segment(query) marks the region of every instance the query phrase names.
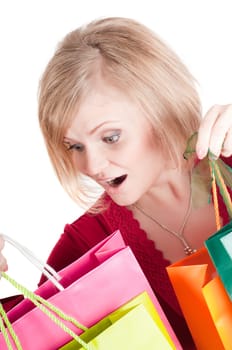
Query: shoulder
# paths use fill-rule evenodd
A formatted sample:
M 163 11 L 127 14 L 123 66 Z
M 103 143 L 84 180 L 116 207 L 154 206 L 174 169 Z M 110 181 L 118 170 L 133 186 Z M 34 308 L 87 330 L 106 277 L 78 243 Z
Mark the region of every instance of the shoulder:
M 113 230 L 108 223 L 108 220 L 105 219 L 106 214 L 104 212 L 93 215 L 86 212 L 75 220 L 73 223 L 65 225 L 63 233 L 60 236 L 58 240 L 51 251 L 49 256 L 46 262 L 51 266 L 57 271 L 59 271 L 63 268 L 71 263 L 76 260 L 84 254 L 91 248 L 112 233 L 113 233 Z M 39 284 L 43 283 L 46 277 L 42 276 Z
M 232 167 L 232 156 L 228 157 L 221 157 L 221 158 L 228 166 Z
M 67 237 L 67 239 L 71 240 L 76 243 L 83 244 L 87 245 L 89 248 L 103 239 L 108 235 L 111 234 L 110 229 L 107 224 L 106 220 L 104 218 L 104 213 L 92 214 L 86 212 L 70 224 L 66 224 L 64 228 L 64 233 L 63 235 Z
M 70 224 L 66 224 L 64 228 L 64 232 L 61 237 L 64 241 L 64 239 L 69 241 L 77 247 L 82 247 L 85 251 L 89 249 L 105 238 L 112 233 L 118 228 L 118 220 L 121 216 L 121 212 L 127 210 L 126 208 L 118 206 L 113 202 L 111 198 L 106 195 L 105 197 L 106 205 L 106 209 L 101 211 L 96 214 L 86 212 Z
M 64 267 L 76 260 L 94 246 L 116 230 L 119 229 L 125 237 L 128 235 L 129 227 L 127 219 L 131 218 L 127 216 L 129 211 L 126 207 L 121 207 L 116 204 L 107 196 L 107 209 L 94 215 L 87 212 L 82 215 L 70 224 L 66 224 L 63 232 L 53 248 L 48 258 L 47 263 L 57 271 L 61 270 Z M 40 284 L 44 281 L 44 277 L 41 278 Z

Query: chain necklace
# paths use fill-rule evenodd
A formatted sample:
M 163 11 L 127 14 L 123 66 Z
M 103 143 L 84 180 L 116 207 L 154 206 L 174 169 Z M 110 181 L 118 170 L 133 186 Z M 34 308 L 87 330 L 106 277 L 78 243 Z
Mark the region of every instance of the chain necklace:
M 184 248 L 185 255 L 190 255 L 196 252 L 196 249 L 192 248 L 186 240 L 184 236 L 184 230 L 188 220 L 190 216 L 192 205 L 192 188 L 190 183 L 190 193 L 188 205 L 186 213 L 184 217 L 184 219 L 180 228 L 178 231 L 174 231 L 158 221 L 157 219 L 145 212 L 143 208 L 140 207 L 135 204 L 132 205 L 144 215 L 154 222 L 160 227 L 164 230 L 168 232 L 178 239 L 182 244 Z

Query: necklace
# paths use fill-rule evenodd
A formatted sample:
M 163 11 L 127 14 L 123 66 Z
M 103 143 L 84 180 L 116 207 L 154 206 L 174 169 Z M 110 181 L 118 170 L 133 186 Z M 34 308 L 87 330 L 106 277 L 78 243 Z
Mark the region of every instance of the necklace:
M 154 222 L 160 227 L 164 230 L 168 232 L 178 239 L 179 239 L 182 244 L 184 248 L 185 255 L 190 255 L 196 252 L 196 249 L 192 248 L 187 241 L 184 236 L 184 230 L 190 215 L 192 206 L 192 188 L 190 183 L 190 193 L 187 210 L 180 228 L 177 232 L 169 228 L 162 223 L 160 223 L 157 219 L 145 212 L 143 208 L 140 207 L 135 204 L 132 205 L 144 215 Z

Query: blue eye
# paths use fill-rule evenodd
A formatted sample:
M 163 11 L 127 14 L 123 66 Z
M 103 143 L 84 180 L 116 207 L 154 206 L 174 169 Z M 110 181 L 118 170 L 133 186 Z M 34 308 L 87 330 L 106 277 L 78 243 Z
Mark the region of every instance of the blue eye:
M 120 136 L 120 133 L 116 133 L 118 134 L 112 134 L 114 135 L 107 136 L 103 138 L 103 141 L 109 144 L 111 144 L 115 143 L 119 140 Z

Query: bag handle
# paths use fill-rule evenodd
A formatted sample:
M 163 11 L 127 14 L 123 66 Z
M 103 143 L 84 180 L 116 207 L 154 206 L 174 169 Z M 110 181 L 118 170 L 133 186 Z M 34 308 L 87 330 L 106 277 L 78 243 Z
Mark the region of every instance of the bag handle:
M 232 219 L 232 203 L 229 192 L 226 185 L 222 175 L 219 167 L 215 160 L 209 159 L 209 164 L 211 173 L 212 181 L 212 191 L 214 206 L 216 224 L 217 230 L 220 230 L 221 228 L 220 214 L 219 207 L 218 197 L 217 184 L 218 186 L 221 194 L 223 198 L 223 200 L 226 206 L 229 215 Z
M 10 339 L 5 327 L 4 324 L 5 322 L 5 324 L 8 329 L 10 335 L 14 342 L 16 346 L 17 350 L 22 350 L 22 347 L 20 342 L 15 332 L 14 331 L 12 326 L 2 305 L 2 303 L 0 303 L 0 330 L 2 334 L 7 346 L 9 350 L 13 350 L 12 345 L 10 341 Z
M 48 264 L 43 262 L 37 257 L 36 258 L 35 254 L 26 247 L 21 244 L 9 236 L 5 234 L 1 233 L 0 235 L 6 242 L 10 244 L 18 250 L 24 256 L 36 267 L 56 286 L 58 290 L 62 291 L 65 288 L 58 282 L 61 278 L 57 272 Z
M 232 189 L 232 168 L 226 164 L 224 162 L 222 159 L 215 157 L 213 153 L 208 149 L 207 159 L 199 160 L 196 154 L 196 147 L 198 135 L 198 132 L 194 132 L 187 141 L 187 145 L 183 154 L 184 159 L 192 161 L 193 166 L 197 166 L 199 162 L 207 161 L 209 165 L 211 178 L 209 181 L 211 181 L 212 191 L 214 202 L 215 216 L 216 224 L 218 231 L 221 227 L 218 200 L 217 185 L 224 202 L 229 216 L 232 221 L 232 203 L 229 192 L 227 186 Z
M 5 272 L 1 272 L 1 276 L 4 278 L 13 286 L 24 295 L 24 297 L 28 299 L 38 308 L 45 314 L 56 324 L 67 333 L 81 345 L 84 349 L 89 350 L 93 350 L 93 347 L 85 342 L 67 326 L 65 325 L 63 321 L 67 321 L 74 325 L 77 328 L 85 331 L 88 329 L 74 318 L 65 313 L 60 309 L 49 302 L 40 296 L 29 290 L 22 285 L 17 282 L 7 274 Z M 4 326 L 3 321 L 4 321 L 14 342 L 16 346 L 17 350 L 22 350 L 22 347 L 18 338 L 14 331 L 12 326 L 1 304 L 0 305 L 0 316 L 2 316 L 3 322 L 0 317 L 0 329 L 2 332 L 4 338 L 9 350 L 13 350 L 8 334 Z

